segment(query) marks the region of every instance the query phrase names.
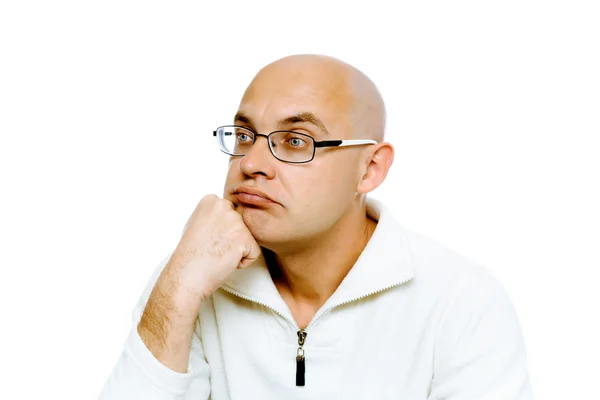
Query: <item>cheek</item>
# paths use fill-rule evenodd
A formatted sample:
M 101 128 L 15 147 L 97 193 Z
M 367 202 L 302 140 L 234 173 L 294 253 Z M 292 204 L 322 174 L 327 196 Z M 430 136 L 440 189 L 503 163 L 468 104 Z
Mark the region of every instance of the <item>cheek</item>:
M 233 178 L 237 178 L 241 173 L 241 171 L 239 165 L 240 160 L 231 158 L 228 163 L 228 168 L 226 178 L 227 181 L 229 181 Z
M 354 192 L 356 188 L 356 165 L 357 161 L 349 154 L 343 154 L 343 150 L 338 150 L 338 154 L 333 153 L 327 154 L 328 158 L 320 164 L 318 169 L 319 171 L 313 185 L 323 187 L 324 193 L 340 195 L 344 195 L 350 192 Z
M 315 164 L 315 168 L 305 174 L 299 175 L 290 180 L 290 194 L 297 202 L 303 205 L 302 209 L 305 211 L 326 208 L 352 193 L 352 190 L 349 191 L 349 182 L 347 174 L 342 171 L 338 171 L 326 163 Z
M 311 167 L 301 171 L 293 171 L 295 172 L 300 172 L 288 175 L 289 178 L 288 185 L 292 194 L 296 198 L 306 198 L 309 204 L 313 199 L 322 197 L 327 193 L 332 184 L 335 184 L 334 174 L 326 165 L 322 165 L 317 162 L 313 161 L 314 163 Z

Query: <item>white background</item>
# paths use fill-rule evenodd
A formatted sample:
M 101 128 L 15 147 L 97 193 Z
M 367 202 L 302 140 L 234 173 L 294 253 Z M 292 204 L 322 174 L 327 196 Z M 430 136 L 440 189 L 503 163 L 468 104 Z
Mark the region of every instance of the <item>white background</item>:
M 380 87 L 389 111 L 388 139 L 398 151 L 388 179 L 373 195 L 387 202 L 404 226 L 436 239 L 493 270 L 506 287 L 516 307 L 525 335 L 534 391 L 539 399 L 597 398 L 599 366 L 600 168 L 600 34 L 597 1 L 528 1 L 370 2 L 213 2 L 99 1 L 3 1 L 0 6 L 0 250 L 1 254 L 0 301 L 0 398 L 95 398 L 118 357 L 128 331 L 131 311 L 147 279 L 162 257 L 175 246 L 188 215 L 204 193 L 221 193 L 227 162 L 212 139 L 212 128 L 230 121 L 244 88 L 260 66 L 292 53 L 323 53 L 338 57 L 364 70 Z

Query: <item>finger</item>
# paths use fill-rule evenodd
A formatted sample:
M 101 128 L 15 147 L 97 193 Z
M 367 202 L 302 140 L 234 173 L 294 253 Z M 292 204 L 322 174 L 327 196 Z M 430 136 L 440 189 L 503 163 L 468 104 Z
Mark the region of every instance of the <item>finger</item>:
M 260 247 L 253 238 L 248 245 L 249 246 L 246 253 L 238 265 L 238 268 L 242 269 L 250 265 L 256 261 L 261 255 L 262 251 Z
M 231 206 L 231 207 L 233 210 L 237 210 L 238 206 L 238 204 L 231 202 L 233 201 L 227 200 Z

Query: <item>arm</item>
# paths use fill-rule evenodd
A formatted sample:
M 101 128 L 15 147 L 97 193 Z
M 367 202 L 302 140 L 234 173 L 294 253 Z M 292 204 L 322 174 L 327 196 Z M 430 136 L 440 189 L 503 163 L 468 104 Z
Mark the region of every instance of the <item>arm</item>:
M 133 312 L 132 328 L 124 346 L 124 350 L 100 394 L 99 400 L 144 399 L 151 400 L 192 399 L 208 399 L 210 392 L 210 373 L 199 336 L 199 330 L 196 319 L 173 313 L 173 307 L 166 302 L 164 290 L 160 290 L 158 282 L 164 271 L 170 256 L 162 261 L 150 279 L 140 299 Z
M 438 330 L 434 361 L 434 374 L 428 399 L 438 400 L 496 399 L 501 400 L 529 400 L 533 398 L 527 368 L 526 352 L 520 326 L 513 305 L 501 284 L 485 271 L 476 278 L 470 277 L 464 281 L 448 304 Z
M 134 312 L 133 326 L 121 357 L 101 393 L 100 400 L 141 399 L 147 400 L 206 399 L 210 396 L 209 368 L 201 343 L 198 326 L 200 303 L 217 290 L 236 268 L 244 268 L 253 263 L 261 254 L 260 248 L 232 202 L 214 195 L 207 195 L 200 201 L 186 224 L 182 237 L 176 249 L 162 264 L 151 279 Z

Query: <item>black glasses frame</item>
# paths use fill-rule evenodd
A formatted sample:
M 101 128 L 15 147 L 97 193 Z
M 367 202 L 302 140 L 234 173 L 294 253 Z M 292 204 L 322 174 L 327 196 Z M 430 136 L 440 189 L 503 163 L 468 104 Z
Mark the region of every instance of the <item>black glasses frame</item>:
M 245 130 L 253 134 L 253 141 L 251 147 L 253 146 L 256 141 L 257 137 L 263 137 L 267 138 L 268 145 L 271 153 L 277 160 L 288 163 L 299 164 L 307 163 L 313 160 L 317 149 L 318 148 L 348 146 L 371 144 L 377 144 L 376 141 L 367 139 L 335 140 L 316 141 L 314 138 L 306 134 L 293 131 L 281 130 L 274 131 L 266 135 L 257 133 L 247 127 L 232 125 L 225 125 L 219 127 L 213 132 L 213 136 L 217 138 L 219 129 L 226 128 L 236 128 Z M 270 136 L 276 133 L 292 133 L 296 135 L 300 135 L 312 141 L 313 145 L 313 149 L 311 159 L 304 161 L 293 161 L 283 160 L 275 155 L 269 139 Z M 246 154 L 233 154 L 225 150 L 219 142 L 219 149 L 226 154 L 233 156 L 244 156 Z

